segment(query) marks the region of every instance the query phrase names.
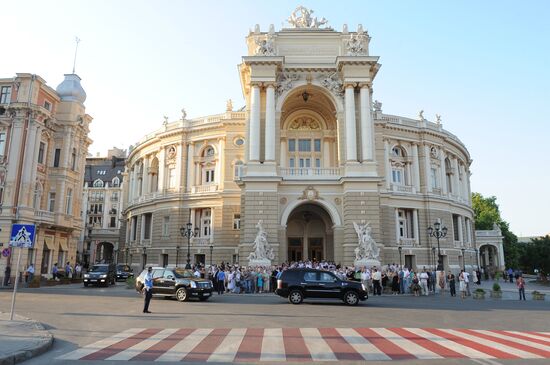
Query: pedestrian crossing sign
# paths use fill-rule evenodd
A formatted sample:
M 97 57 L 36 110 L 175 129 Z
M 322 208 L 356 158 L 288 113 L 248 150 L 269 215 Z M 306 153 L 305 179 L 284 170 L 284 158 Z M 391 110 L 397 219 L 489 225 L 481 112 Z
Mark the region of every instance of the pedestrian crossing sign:
M 34 244 L 35 232 L 35 225 L 13 224 L 10 239 L 10 246 L 12 247 L 29 248 L 33 248 Z

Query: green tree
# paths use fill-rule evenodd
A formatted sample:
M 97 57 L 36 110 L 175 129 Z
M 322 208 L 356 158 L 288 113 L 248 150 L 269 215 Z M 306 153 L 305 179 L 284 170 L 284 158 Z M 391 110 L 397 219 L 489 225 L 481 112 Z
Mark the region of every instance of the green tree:
M 517 268 L 520 266 L 520 257 L 522 254 L 522 247 L 518 245 L 517 237 L 509 228 L 509 223 L 503 220 L 501 216 L 498 204 L 496 202 L 497 198 L 495 196 L 485 197 L 479 193 L 472 193 L 472 207 L 474 211 L 475 221 L 475 230 L 492 230 L 495 223 L 500 227 L 503 237 L 503 246 L 506 266 L 510 267 Z
M 524 245 L 524 252 L 520 258 L 520 262 L 523 268 L 530 272 L 538 270 L 543 280 L 546 280 L 546 276 L 550 271 L 550 235 L 546 235 L 545 237 L 536 238 L 532 240 Z

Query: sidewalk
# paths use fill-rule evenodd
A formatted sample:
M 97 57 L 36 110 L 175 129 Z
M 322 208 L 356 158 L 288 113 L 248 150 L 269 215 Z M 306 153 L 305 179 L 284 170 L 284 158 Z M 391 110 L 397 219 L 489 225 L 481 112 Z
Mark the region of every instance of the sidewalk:
M 0 342 L 0 365 L 5 365 L 18 363 L 39 355 L 45 352 L 51 348 L 54 339 L 52 334 L 46 330 L 41 324 L 33 320 L 16 315 L 13 321 L 9 321 L 9 313 L 0 312 L 0 338 L 3 338 Z

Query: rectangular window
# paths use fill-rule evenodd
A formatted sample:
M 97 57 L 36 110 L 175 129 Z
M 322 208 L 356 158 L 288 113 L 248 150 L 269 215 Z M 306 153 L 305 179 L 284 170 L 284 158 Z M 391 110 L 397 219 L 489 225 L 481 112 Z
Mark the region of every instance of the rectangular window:
M 310 158 L 306 158 L 305 161 L 305 166 L 306 168 L 310 168 L 311 166 L 311 162 Z
M 295 143 L 295 139 L 289 139 L 288 142 L 288 151 L 291 152 L 295 152 L 296 150 Z
M 72 190 L 73 189 L 69 188 L 67 190 L 66 204 L 66 208 L 65 213 L 68 215 L 70 215 L 72 211 Z
M 403 171 L 394 169 L 393 171 L 392 169 L 392 179 L 393 183 L 400 184 L 402 184 L 402 172 Z
M 320 152 L 321 150 L 321 140 L 319 139 L 315 139 L 314 142 L 314 151 L 316 152 Z
M 56 194 L 55 192 L 51 192 L 49 193 L 48 210 L 50 212 L 54 212 L 55 208 L 55 204 Z
M 430 173 L 431 188 L 438 188 L 437 170 L 436 168 L 431 168 Z
M 318 159 L 315 159 L 315 166 L 316 168 L 320 168 L 321 166 L 321 164 L 320 159 L 316 158 Z
M 233 219 L 233 229 L 235 230 L 239 230 L 240 228 L 240 214 L 234 214 Z
M 201 212 L 201 228 L 202 226 L 201 233 L 201 237 L 209 237 L 211 233 L 211 211 L 208 207 L 208 209 L 203 209 Z
M 170 218 L 169 216 L 165 216 L 164 218 L 163 216 L 162 234 L 163 237 L 168 237 L 169 235 L 169 230 Z
M 45 143 L 44 142 L 40 142 L 39 147 L 38 159 L 38 163 L 43 164 L 44 160 L 45 147 Z
M 176 171 L 174 168 L 170 168 L 169 171 L 169 188 L 175 188 L 176 186 Z
M 44 101 L 44 108 L 48 110 L 49 111 L 51 111 L 51 103 L 47 101 Z
M 291 168 L 295 168 L 295 160 L 294 158 L 290 158 L 289 163 L 289 167 Z
M 452 218 L 453 226 L 454 240 L 455 241 L 459 241 L 459 229 L 461 229 L 460 225 L 459 227 L 459 222 L 458 215 L 454 215 L 453 213 Z
M 214 169 L 210 169 L 205 171 L 205 181 L 206 183 L 210 183 L 214 182 L 214 174 L 215 170 Z
M 110 228 L 116 228 L 116 217 L 111 217 L 110 220 Z
M 152 218 L 152 213 L 146 213 L 148 214 L 144 214 L 144 220 L 143 235 L 143 239 L 149 239 L 151 238 Z
M 6 139 L 6 133 L 2 132 L 1 134 L 0 132 L 0 156 L 4 156 L 5 155 Z
M 6 103 L 10 103 L 11 99 L 11 86 L 2 86 L 0 90 L 0 103 L 2 104 Z
M 300 152 L 311 152 L 311 140 L 309 139 L 299 139 L 298 142 L 298 147 Z
M 60 161 L 60 159 L 61 149 L 55 149 L 54 158 L 54 163 L 53 167 L 59 167 Z
M 137 237 L 137 216 L 133 216 L 131 222 L 131 237 L 132 241 L 136 241 Z

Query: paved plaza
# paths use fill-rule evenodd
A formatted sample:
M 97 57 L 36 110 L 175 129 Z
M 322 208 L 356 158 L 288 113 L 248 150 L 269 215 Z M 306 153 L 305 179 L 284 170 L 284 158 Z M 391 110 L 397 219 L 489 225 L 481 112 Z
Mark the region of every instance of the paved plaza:
M 356 307 L 348 307 L 337 301 L 310 300 L 296 306 L 273 294 L 238 295 L 232 294 L 216 295 L 207 302 L 180 302 L 170 299 L 153 299 L 151 306 L 152 315 L 142 314 L 142 298 L 134 291 L 120 283 L 110 288 L 83 287 L 77 284 L 22 290 L 18 297 L 17 314 L 37 320 L 56 338 L 50 351 L 26 362 L 30 364 L 107 364 L 130 360 L 132 364 L 144 364 L 153 361 L 200 363 L 207 361 L 217 363 L 279 363 L 343 361 L 347 364 L 385 363 L 389 360 L 418 364 L 546 364 L 550 355 L 550 306 L 548 301 L 517 301 L 507 285 L 501 283 L 505 291 L 504 300 L 478 300 L 436 295 L 422 297 L 385 295 L 371 298 Z M 8 304 L 11 292 L 2 290 L 0 300 Z

